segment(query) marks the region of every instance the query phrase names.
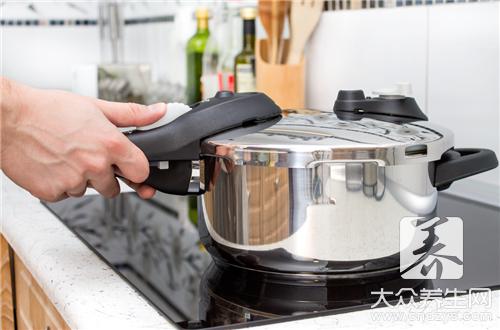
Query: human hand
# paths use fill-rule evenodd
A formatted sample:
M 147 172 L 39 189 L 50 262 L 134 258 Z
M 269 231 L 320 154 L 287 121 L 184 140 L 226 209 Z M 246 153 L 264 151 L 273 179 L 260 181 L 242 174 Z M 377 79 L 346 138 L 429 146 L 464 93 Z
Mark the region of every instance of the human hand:
M 163 102 L 148 107 L 138 104 L 109 102 L 85 97 L 62 91 L 34 89 L 0 78 L 2 120 L 1 135 L 1 168 L 8 177 L 35 196 L 46 201 L 58 201 L 69 196 L 76 197 L 82 196 L 88 187 L 92 187 L 105 197 L 114 197 L 121 191 L 115 175 L 120 175 L 143 198 L 151 198 L 156 190 L 141 183 L 149 176 L 149 165 L 144 153 L 124 136 L 117 127 L 141 126 L 154 123 L 165 114 L 166 106 Z

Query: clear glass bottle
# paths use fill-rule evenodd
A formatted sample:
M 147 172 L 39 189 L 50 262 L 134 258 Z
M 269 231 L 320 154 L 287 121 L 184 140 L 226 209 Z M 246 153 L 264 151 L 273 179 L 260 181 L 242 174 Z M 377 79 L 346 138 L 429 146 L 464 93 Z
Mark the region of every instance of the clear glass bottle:
M 223 90 L 235 91 L 234 75 L 235 63 L 235 58 L 239 53 L 242 46 L 241 33 L 234 33 L 241 30 L 242 22 L 239 13 L 239 9 L 234 7 L 228 6 L 227 15 L 227 32 L 226 39 L 229 45 L 224 50 L 224 51 L 221 55 L 219 70 L 221 77 Z
M 241 17 L 243 20 L 243 50 L 235 57 L 235 88 L 236 92 L 254 92 L 256 89 L 255 66 L 255 28 L 256 8 L 242 8 L 240 12 Z
M 212 31 L 206 45 L 203 56 L 202 79 L 202 99 L 206 99 L 215 95 L 217 91 L 227 89 L 221 70 L 221 62 L 231 45 L 229 35 L 231 30 L 228 24 L 228 9 L 226 3 L 219 3 L 215 8 L 214 13 Z

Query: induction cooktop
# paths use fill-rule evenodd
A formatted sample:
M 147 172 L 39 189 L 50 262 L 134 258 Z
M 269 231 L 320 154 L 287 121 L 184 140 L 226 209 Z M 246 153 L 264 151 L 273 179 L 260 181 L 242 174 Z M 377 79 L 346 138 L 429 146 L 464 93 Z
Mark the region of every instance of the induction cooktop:
M 442 296 L 452 293 L 470 293 L 471 288 L 478 289 L 496 290 L 500 288 L 500 208 L 443 193 L 439 195 L 437 215 L 444 217 L 460 217 L 463 222 L 463 276 L 459 279 L 404 279 L 398 269 L 357 279 L 288 275 L 250 271 L 213 261 L 200 242 L 197 229 L 178 205 L 187 202 L 187 198 L 158 193 L 152 200 L 142 200 L 134 193 L 124 193 L 113 199 L 107 199 L 97 195 L 93 195 L 45 204 L 61 221 L 155 307 L 160 312 L 180 328 L 193 329 L 228 327 L 233 328 L 341 313 L 375 307 L 381 296 L 373 293 L 392 292 L 386 299 L 389 304 L 413 299 L 416 293 L 429 292 Z

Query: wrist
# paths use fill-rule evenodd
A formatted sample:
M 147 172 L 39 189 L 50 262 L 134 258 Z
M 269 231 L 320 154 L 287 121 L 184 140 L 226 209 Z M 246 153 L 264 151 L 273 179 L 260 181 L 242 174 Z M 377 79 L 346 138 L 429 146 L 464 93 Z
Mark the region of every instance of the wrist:
M 24 113 L 26 112 L 27 108 L 24 103 L 28 96 L 27 93 L 29 91 L 24 91 L 25 87 L 1 76 L 0 78 L 0 152 L 3 158 L 4 151 L 8 148 L 13 137 Z M 1 167 L 1 161 L 0 163 L 0 169 Z

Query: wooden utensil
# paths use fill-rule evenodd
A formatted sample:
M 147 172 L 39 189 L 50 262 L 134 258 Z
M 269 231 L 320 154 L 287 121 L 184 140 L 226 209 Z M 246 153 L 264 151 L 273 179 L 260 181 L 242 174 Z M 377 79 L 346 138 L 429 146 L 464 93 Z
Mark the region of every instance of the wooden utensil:
M 267 35 L 267 40 L 268 58 L 265 59 L 268 63 L 273 64 L 279 63 L 278 57 L 280 40 L 283 32 L 285 18 L 288 6 L 288 1 L 272 0 L 260 0 L 258 6 L 259 17 Z
M 263 26 L 267 36 L 266 42 L 267 44 L 267 56 L 263 59 L 271 64 L 269 53 L 272 48 L 272 42 L 271 35 L 272 37 L 271 14 L 271 2 L 267 0 L 259 0 L 258 7 L 258 13 L 262 26 Z
M 279 5 L 278 1 L 271 1 L 271 52 L 271 56 L 270 63 L 277 63 L 276 58 L 277 60 L 278 50 L 278 42 L 279 36 L 278 32 L 279 16 L 278 18 L 279 13 L 278 11 Z
M 323 0 L 303 0 L 301 1 L 294 1 L 291 3 L 290 14 L 290 28 L 291 36 L 289 52 L 287 58 L 286 64 L 296 64 L 301 61 L 306 43 L 319 20 L 323 7 Z
M 285 19 L 289 12 L 291 1 L 278 1 L 278 15 L 277 19 L 278 23 L 278 46 L 277 55 L 275 63 L 280 64 L 285 63 L 286 59 L 284 55 L 284 44 L 283 31 L 284 27 Z

